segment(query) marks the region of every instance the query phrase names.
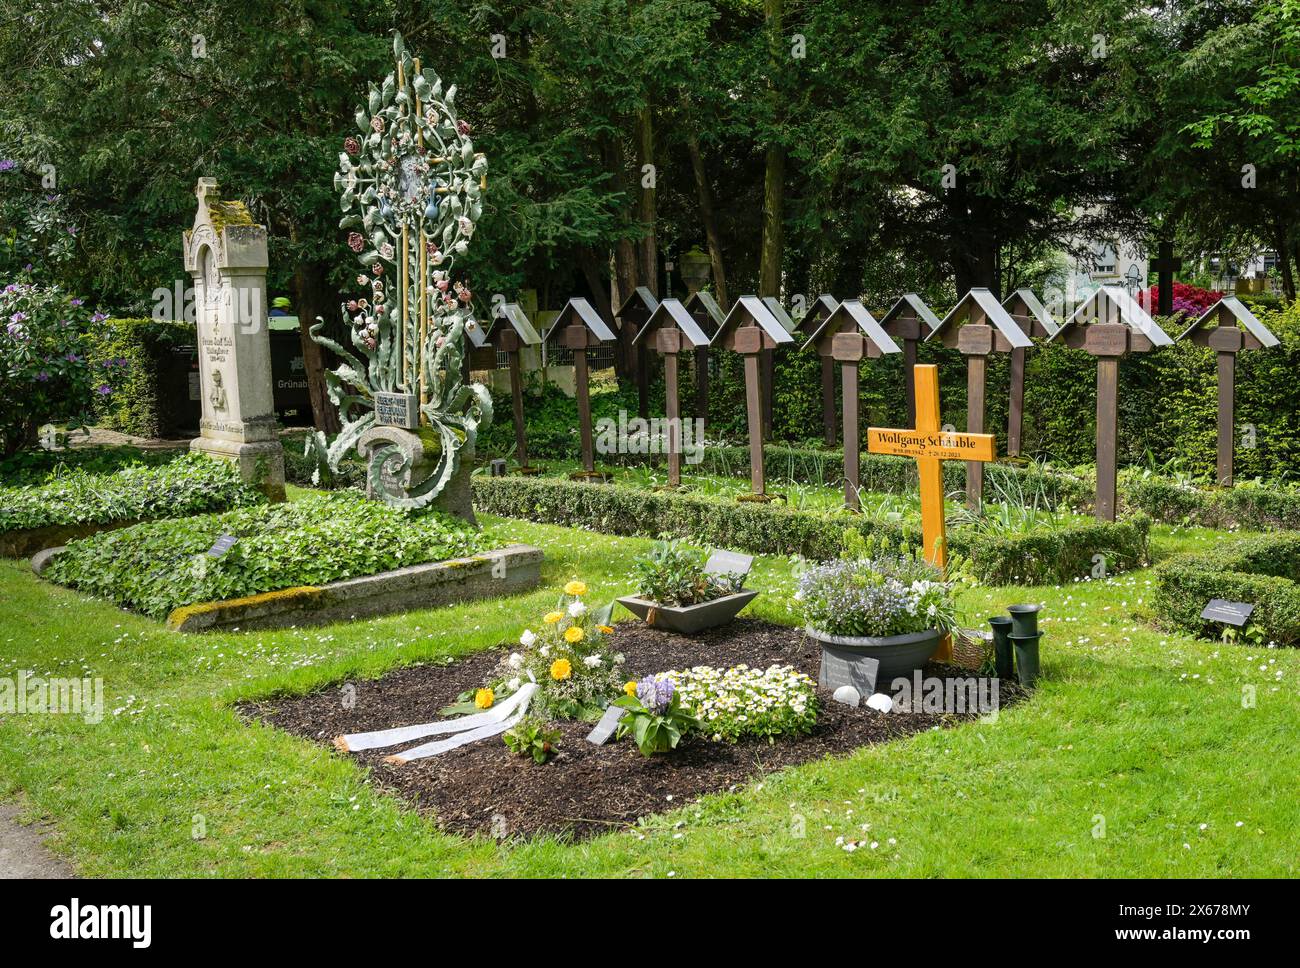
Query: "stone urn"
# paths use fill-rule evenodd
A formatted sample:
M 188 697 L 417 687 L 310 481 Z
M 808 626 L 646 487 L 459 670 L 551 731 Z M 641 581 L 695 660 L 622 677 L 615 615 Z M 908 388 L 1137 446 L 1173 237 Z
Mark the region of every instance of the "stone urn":
M 823 653 L 850 663 L 855 659 L 872 658 L 878 660 L 877 688 L 883 690 L 896 677 L 907 677 L 920 668 L 938 649 L 943 633 L 934 629 L 900 635 L 880 637 L 838 636 L 807 626 L 806 631 L 809 636 L 821 643 Z

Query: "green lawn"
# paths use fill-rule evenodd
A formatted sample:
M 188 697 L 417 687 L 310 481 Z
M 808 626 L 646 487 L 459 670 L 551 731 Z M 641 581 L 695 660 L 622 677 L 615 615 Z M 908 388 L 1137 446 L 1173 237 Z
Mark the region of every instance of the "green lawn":
M 186 636 L 34 578 L 24 562 L 0 561 L 0 676 L 28 668 L 39 675 L 103 676 L 108 713 L 97 727 L 70 716 L 0 716 L 0 795 L 21 791 L 32 812 L 54 821 L 54 847 L 86 876 L 721 875 L 1287 876 L 1298 873 L 1294 786 L 1300 767 L 1297 694 L 1300 654 L 1219 645 L 1160 632 L 1148 626 L 1149 572 L 1059 588 L 970 590 L 963 599 L 972 623 L 1018 599 L 1045 602 L 1044 680 L 1033 699 L 988 722 L 974 723 L 772 775 L 748 788 L 669 812 L 637 828 L 571 847 L 550 840 L 508 845 L 452 837 L 368 786 L 363 772 L 327 750 L 268 728 L 244 726 L 229 707 L 233 701 L 378 674 L 396 664 L 460 654 L 514 639 L 571 576 L 582 575 L 600 597 L 628 590 L 630 560 L 648 542 L 494 518 L 487 524 L 502 535 L 538 544 L 547 551 L 543 589 L 525 596 L 317 629 Z M 750 611 L 770 620 L 792 622 L 783 594 L 791 585 L 788 562 L 764 558 L 757 565 L 752 585 L 765 591 Z M 1162 528 L 1154 540 L 1160 554 L 1227 539 L 1222 533 Z M 837 836 L 878 843 L 849 854 L 835 844 Z M 1246 687 L 1253 687 L 1255 705 L 1242 704 Z

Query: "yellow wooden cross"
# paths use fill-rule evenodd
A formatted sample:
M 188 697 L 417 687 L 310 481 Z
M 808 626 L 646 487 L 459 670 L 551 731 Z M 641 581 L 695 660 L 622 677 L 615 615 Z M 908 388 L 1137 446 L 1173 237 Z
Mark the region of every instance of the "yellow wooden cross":
M 924 548 L 927 560 L 941 569 L 946 569 L 947 559 L 942 462 L 947 459 L 987 462 L 996 460 L 996 439 L 994 435 L 947 432 L 942 430 L 939 415 L 939 397 L 937 367 L 933 365 L 918 365 L 914 367 L 916 416 L 915 430 L 868 428 L 868 452 L 912 457 L 917 460 Z M 946 636 L 935 657 L 943 661 L 951 658 L 951 642 Z

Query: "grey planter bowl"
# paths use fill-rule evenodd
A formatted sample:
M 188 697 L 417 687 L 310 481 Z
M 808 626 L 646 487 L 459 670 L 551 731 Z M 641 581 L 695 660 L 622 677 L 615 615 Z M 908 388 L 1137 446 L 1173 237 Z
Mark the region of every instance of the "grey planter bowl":
M 806 633 L 821 643 L 824 652 L 846 661 L 864 657 L 875 658 L 879 663 L 877 678 L 877 689 L 884 692 L 895 677 L 905 677 L 922 667 L 938 648 L 942 635 L 937 629 L 902 635 L 882 637 L 835 636 L 807 626 Z
M 621 597 L 616 600 L 651 627 L 686 635 L 691 635 L 728 623 L 758 595 L 757 590 L 744 590 L 707 602 L 689 606 L 662 606 L 648 600 L 633 596 Z

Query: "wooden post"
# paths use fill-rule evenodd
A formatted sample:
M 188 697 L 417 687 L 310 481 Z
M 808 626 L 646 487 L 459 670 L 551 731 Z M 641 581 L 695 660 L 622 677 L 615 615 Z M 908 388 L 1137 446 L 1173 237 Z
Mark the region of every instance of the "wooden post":
M 822 356 L 821 361 L 821 375 L 824 433 L 825 442 L 828 447 L 832 447 L 836 444 L 834 369 L 834 359 L 829 356 Z
M 1217 453 L 1217 475 L 1219 484 L 1228 487 L 1233 486 L 1234 466 L 1234 408 L 1235 386 L 1235 352 L 1221 349 L 1217 354 L 1218 388 Z
M 841 367 L 843 400 L 845 491 L 845 503 L 851 510 L 860 511 L 860 432 L 858 406 L 858 361 L 846 360 Z
M 1096 455 L 1096 469 L 1097 475 L 1095 515 L 1099 520 L 1113 522 L 1116 517 L 1117 491 L 1117 448 L 1118 426 L 1117 401 L 1119 356 L 1098 356 L 1097 361 L 1096 427 L 1097 444 Z
M 694 361 L 696 389 L 695 417 L 701 421 L 700 426 L 706 426 L 708 415 L 708 401 L 709 397 L 708 388 L 709 350 L 708 344 L 695 348 L 693 357 Z
M 519 340 L 517 334 L 512 331 L 501 332 L 499 339 L 500 347 L 507 353 L 512 399 L 512 406 L 515 428 L 518 465 L 522 469 L 528 467 L 525 422 L 523 406 Z
M 1174 273 L 1181 268 L 1182 259 L 1173 255 L 1173 241 L 1159 241 L 1158 246 L 1158 258 L 1151 262 L 1150 268 L 1158 273 L 1158 315 L 1167 316 L 1173 314 L 1173 295 Z
M 1021 451 L 1021 441 L 1023 422 L 1024 387 L 1026 356 L 1026 348 L 1016 347 L 1011 350 L 1009 367 L 1010 375 L 1010 396 L 1008 418 L 1007 455 L 1018 456 Z
M 957 332 L 957 347 L 967 358 L 967 433 L 983 434 L 984 426 L 987 367 L 987 357 L 995 350 L 995 329 L 984 320 L 983 315 L 972 311 L 970 321 Z M 966 465 L 966 502 L 968 507 L 976 509 L 982 504 L 983 496 L 984 470 L 983 462 L 971 461 Z
M 748 427 L 750 442 L 751 476 L 751 489 L 754 495 L 766 495 L 764 461 L 761 392 L 762 392 L 759 353 L 756 349 L 752 351 L 744 351 L 744 364 Z
M 636 372 L 636 381 L 638 393 L 638 414 L 643 419 L 648 419 L 649 369 L 649 361 L 647 352 L 643 343 L 638 343 L 634 348 L 634 352 Z M 644 324 L 639 323 L 638 330 Z
M 762 418 L 763 440 L 770 440 L 772 433 L 774 381 L 774 350 L 766 347 L 761 353 L 762 385 Z
M 681 485 L 681 460 L 680 419 L 678 393 L 678 357 L 676 349 L 664 350 L 666 409 L 666 416 L 668 424 L 668 449 L 669 486 L 675 488 Z M 659 335 L 676 338 L 680 335 L 675 332 L 666 332 Z
M 902 348 L 908 421 L 907 426 L 911 428 L 917 428 L 917 422 L 915 378 L 915 370 L 917 363 L 917 343 L 915 338 L 904 338 Z M 919 331 L 919 320 L 915 320 L 916 324 Z
M 583 466 L 588 475 L 594 474 L 594 455 L 589 388 L 589 379 L 587 353 L 587 331 L 580 323 L 569 327 L 566 331 L 566 342 L 573 351 L 576 392 L 579 416 Z

